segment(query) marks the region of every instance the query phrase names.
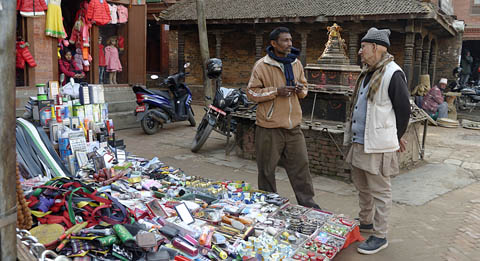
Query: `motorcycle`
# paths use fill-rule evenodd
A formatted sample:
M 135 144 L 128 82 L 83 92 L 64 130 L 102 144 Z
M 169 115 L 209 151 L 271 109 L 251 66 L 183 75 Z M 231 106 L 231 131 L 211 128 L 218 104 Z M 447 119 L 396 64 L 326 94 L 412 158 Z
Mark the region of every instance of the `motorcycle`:
M 163 81 L 163 85 L 167 87 L 170 91 L 146 89 L 145 86 L 135 85 L 132 88 L 136 96 L 136 101 L 137 105 L 134 113 L 144 132 L 149 135 L 155 134 L 158 130 L 159 126 L 163 128 L 163 124 L 181 121 L 189 121 L 191 126 L 196 126 L 193 110 L 191 106 L 192 98 L 192 94 L 187 85 L 183 81 L 188 73 L 180 72 L 169 76 Z M 151 79 L 156 80 L 160 77 L 152 74 Z M 189 66 L 188 62 L 184 67 L 186 70 Z
M 207 140 L 213 130 L 225 136 L 230 137 L 231 133 L 235 133 L 236 127 L 236 122 L 229 117 L 231 113 L 236 111 L 241 105 L 248 105 L 248 100 L 246 94 L 240 89 L 232 89 L 221 87 L 217 89 L 212 105 L 209 105 L 204 116 L 197 129 L 196 134 L 192 143 L 191 152 L 198 152 Z
M 451 82 L 449 85 L 449 89 L 453 92 L 457 92 L 462 94 L 457 99 L 457 109 L 459 110 L 472 112 L 476 107 L 480 107 L 480 87 L 472 84 L 468 85 L 464 85 L 460 84 L 460 79 L 459 75 L 462 69 L 458 67 L 454 69 L 453 74 L 456 80 Z

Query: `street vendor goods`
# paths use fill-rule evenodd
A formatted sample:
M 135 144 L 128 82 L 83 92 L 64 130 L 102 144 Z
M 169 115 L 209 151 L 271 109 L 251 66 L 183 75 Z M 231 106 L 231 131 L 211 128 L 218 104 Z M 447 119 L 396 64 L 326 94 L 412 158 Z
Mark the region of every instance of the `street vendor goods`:
M 100 99 L 90 96 L 97 88 L 86 85 L 82 88 L 83 104 L 75 101 L 76 113 L 62 116 L 61 109 L 52 109 L 55 113 L 43 124 L 39 121 L 31 118 L 32 122 L 17 118 L 16 137 L 17 141 L 18 183 L 17 190 L 21 191 L 22 221 L 29 230 L 17 230 L 18 246 L 23 253 L 39 260 L 42 256 L 55 257 L 64 260 L 235 260 L 251 259 L 262 260 L 331 260 L 343 248 L 355 241 L 362 240 L 356 222 L 345 216 L 292 204 L 288 199 L 280 195 L 255 189 L 250 184 L 240 180 L 213 180 L 187 174 L 180 169 L 167 165 L 157 158 L 147 159 L 126 152 L 124 143 L 115 138 L 112 120 L 99 115 Z M 70 111 L 68 101 L 63 110 Z M 60 106 L 57 99 L 52 107 Z M 48 90 L 50 96 L 59 95 Z M 38 101 L 31 104 L 35 107 L 39 106 Z
M 240 181 L 215 181 L 187 175 L 179 169 L 167 166 L 156 158 L 148 160 L 134 156 L 127 156 L 128 167 L 118 164 L 106 170 L 96 170 L 92 159 L 72 177 L 55 177 L 45 182 L 38 179 L 25 180 L 22 184 L 26 194 L 25 198 L 32 212 L 33 224 L 31 232 L 45 248 L 72 259 L 82 257 L 88 260 L 228 260 L 250 258 L 261 260 L 330 260 L 350 242 L 360 239 L 357 223 L 348 217 L 295 205 L 279 195 L 255 190 L 247 183 Z M 120 177 L 107 184 L 97 178 L 99 172 L 108 172 L 111 178 Z

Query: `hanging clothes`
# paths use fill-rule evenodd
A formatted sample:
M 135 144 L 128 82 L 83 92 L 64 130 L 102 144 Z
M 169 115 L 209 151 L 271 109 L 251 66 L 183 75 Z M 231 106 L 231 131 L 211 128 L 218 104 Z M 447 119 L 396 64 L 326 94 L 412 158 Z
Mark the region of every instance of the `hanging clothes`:
M 46 27 L 45 31 L 46 35 L 57 38 L 66 38 L 66 33 L 63 24 L 63 20 L 61 8 L 61 0 L 49 0 L 49 1 L 46 20 Z
M 122 5 L 117 5 L 118 23 L 127 23 L 128 19 L 128 8 Z
M 91 0 L 88 6 L 87 15 L 86 13 L 86 18 L 89 22 L 94 23 L 98 25 L 103 25 L 108 24 L 111 20 L 110 11 L 109 6 L 106 0 Z
M 118 49 L 114 46 L 110 45 L 106 47 L 105 48 L 105 55 L 107 70 L 107 72 L 115 72 L 122 71 L 122 66 L 119 57 Z
M 114 4 L 109 4 L 109 8 L 111 19 L 110 23 L 112 24 L 116 24 L 118 23 L 117 6 Z
M 83 71 L 83 57 L 82 50 L 79 48 L 78 47 L 75 51 L 75 54 L 73 59 L 75 64 L 76 64 L 76 67 L 82 69 Z
M 74 26 L 72 30 L 72 35 L 69 40 L 71 44 L 77 44 L 81 46 L 82 47 L 89 47 L 90 38 L 89 29 L 91 28 L 91 24 L 86 18 L 86 16 L 88 8 L 88 4 L 85 0 L 81 5 L 79 10 L 77 12 L 75 18 L 75 22 Z
M 45 1 L 43 0 L 17 0 L 17 6 L 16 10 L 20 11 L 20 15 L 30 17 L 36 16 L 40 16 L 45 15 L 45 10 L 47 10 L 47 5 Z
M 30 67 L 34 67 L 37 65 L 35 61 L 28 48 L 29 44 L 24 41 L 17 41 L 16 44 L 16 68 L 23 69 L 25 68 L 25 62 L 26 64 L 27 62 Z
M 106 62 L 104 46 L 103 44 L 99 44 L 99 65 L 100 67 L 104 67 L 106 66 Z
M 120 51 L 124 51 L 125 38 L 122 36 L 118 36 L 118 47 Z

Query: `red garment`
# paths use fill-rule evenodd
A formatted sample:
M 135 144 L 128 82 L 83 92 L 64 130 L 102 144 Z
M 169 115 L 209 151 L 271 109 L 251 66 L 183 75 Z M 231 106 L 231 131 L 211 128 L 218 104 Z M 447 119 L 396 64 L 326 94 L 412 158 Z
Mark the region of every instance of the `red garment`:
M 88 8 L 86 18 L 93 23 L 94 22 L 98 25 L 103 25 L 107 24 L 111 21 L 110 10 L 108 4 L 106 0 L 91 0 L 88 6 Z
M 90 38 L 89 31 L 91 24 L 86 18 L 86 16 L 88 8 L 88 4 L 85 0 L 81 5 L 81 8 L 77 11 L 76 15 L 75 20 L 76 21 L 72 30 L 71 36 L 69 40 L 71 44 L 79 43 L 83 47 L 89 47 Z
M 25 67 L 25 62 L 27 62 L 30 67 L 34 67 L 37 65 L 33 57 L 29 51 L 28 47 L 28 43 L 27 43 L 23 41 L 18 41 L 16 44 L 16 68 L 24 69 Z
M 444 101 L 443 94 L 442 96 L 442 92 L 437 86 L 433 86 L 425 96 L 423 99 L 422 105 L 422 109 L 431 114 L 433 114 L 437 112 L 438 105 L 443 103 Z
M 60 73 L 64 73 L 66 77 L 62 83 L 62 85 L 65 85 L 69 79 L 69 78 L 74 77 L 76 73 L 75 71 L 81 72 L 80 71 L 82 70 L 72 61 L 68 61 L 64 59 L 60 59 L 62 60 L 59 60 L 59 65 Z
M 43 0 L 17 0 L 17 7 L 16 9 L 20 11 L 23 16 L 25 16 L 44 15 L 45 14 L 43 11 L 47 10 L 47 6 L 45 1 Z
M 118 47 L 122 52 L 124 49 L 124 41 L 125 41 L 124 37 L 120 36 L 118 36 Z
M 104 46 L 103 44 L 99 44 L 99 66 L 103 67 L 106 66 L 106 62 L 105 55 Z

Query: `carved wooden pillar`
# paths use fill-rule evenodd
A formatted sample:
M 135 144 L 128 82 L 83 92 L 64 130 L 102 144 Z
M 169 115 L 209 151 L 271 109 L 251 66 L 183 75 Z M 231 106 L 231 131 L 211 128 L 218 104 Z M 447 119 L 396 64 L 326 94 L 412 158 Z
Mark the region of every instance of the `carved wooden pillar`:
M 423 48 L 423 53 L 421 69 L 421 75 L 428 74 L 429 70 L 429 64 L 431 45 L 431 41 L 429 40 L 425 42 Z M 432 78 L 431 81 L 433 80 Z
M 413 60 L 413 50 L 415 38 L 415 34 L 410 32 L 407 32 L 405 36 L 405 44 L 404 65 L 404 69 L 407 79 L 409 88 L 410 87 L 411 87 L 412 78 Z
M 257 60 L 261 59 L 263 55 L 262 56 L 263 42 L 263 30 L 256 30 L 255 33 L 255 44 L 256 56 L 256 60 Z
M 180 29 L 179 28 L 178 35 L 178 71 L 181 71 L 185 63 L 185 58 L 184 54 L 185 48 L 185 33 Z
M 215 51 L 216 58 L 217 58 L 221 59 L 221 55 L 222 39 L 222 32 L 215 32 L 216 48 L 216 53 Z M 222 78 L 220 74 L 220 78 L 219 76 L 216 81 L 216 86 L 217 88 L 221 86 L 222 86 Z
M 432 84 L 433 83 L 435 83 L 436 78 L 436 71 L 437 53 L 438 47 L 435 45 L 431 47 L 430 60 L 429 68 L 429 72 Z
M 415 57 L 413 75 L 413 80 L 411 88 L 412 87 L 413 88 L 418 84 L 420 72 L 421 72 L 422 59 L 423 45 L 423 39 L 421 38 L 417 38 L 415 42 Z
M 350 31 L 349 33 L 348 50 L 348 54 L 350 62 L 350 64 L 355 65 L 357 65 L 358 61 L 358 57 L 359 45 L 358 47 L 359 34 L 355 32 Z
M 307 48 L 307 44 L 308 32 L 306 31 L 300 31 L 301 39 L 301 47 L 300 60 L 304 67 L 305 65 L 306 67 L 306 62 Z

